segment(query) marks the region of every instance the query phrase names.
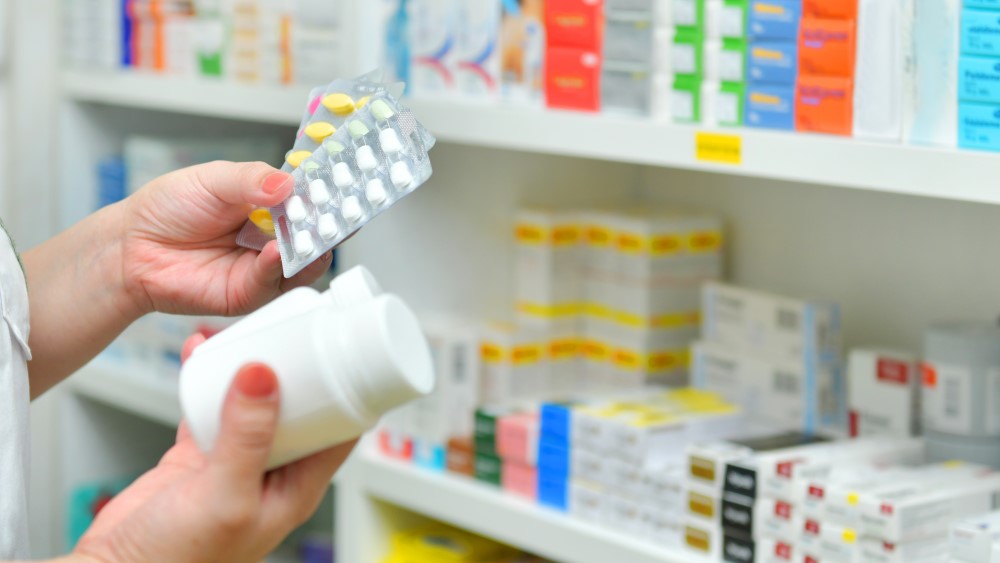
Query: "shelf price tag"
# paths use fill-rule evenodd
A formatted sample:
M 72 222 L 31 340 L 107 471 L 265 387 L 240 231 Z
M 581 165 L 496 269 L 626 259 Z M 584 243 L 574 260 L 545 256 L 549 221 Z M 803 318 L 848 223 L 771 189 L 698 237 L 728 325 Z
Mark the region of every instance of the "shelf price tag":
M 701 161 L 734 165 L 740 165 L 742 161 L 742 138 L 738 135 L 697 132 L 695 137 L 696 159 Z

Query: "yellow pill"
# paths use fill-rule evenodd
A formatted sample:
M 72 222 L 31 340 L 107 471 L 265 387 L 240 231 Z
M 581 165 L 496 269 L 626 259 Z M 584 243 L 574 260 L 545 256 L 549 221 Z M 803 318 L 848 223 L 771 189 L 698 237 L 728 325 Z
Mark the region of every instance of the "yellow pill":
M 365 107 L 370 100 L 370 96 L 366 96 L 362 98 L 356 103 L 356 109 L 361 109 Z
M 249 214 L 249 218 L 258 228 L 263 233 L 273 236 L 275 232 L 273 219 L 268 209 L 263 208 L 259 208 L 254 210 Z
M 292 153 L 287 156 L 286 161 L 294 168 L 298 168 L 301 164 L 301 163 L 313 154 L 309 151 L 298 151 Z
M 326 109 L 335 114 L 341 116 L 350 115 L 355 109 L 355 103 L 348 95 L 340 93 L 335 93 L 327 96 L 323 99 L 322 103 Z
M 328 137 L 332 135 L 336 132 L 336 128 L 332 124 L 325 122 L 319 122 L 309 125 L 305 130 L 305 134 L 315 141 L 316 143 L 320 143 Z

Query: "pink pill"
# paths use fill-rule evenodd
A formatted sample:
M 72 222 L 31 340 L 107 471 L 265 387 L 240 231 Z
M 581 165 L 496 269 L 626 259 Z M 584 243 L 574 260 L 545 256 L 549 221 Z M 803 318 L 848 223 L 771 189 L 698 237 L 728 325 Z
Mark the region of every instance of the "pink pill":
M 315 113 L 320 105 L 322 100 L 322 96 L 317 96 L 309 105 L 309 110 L 310 114 L 315 114 Z

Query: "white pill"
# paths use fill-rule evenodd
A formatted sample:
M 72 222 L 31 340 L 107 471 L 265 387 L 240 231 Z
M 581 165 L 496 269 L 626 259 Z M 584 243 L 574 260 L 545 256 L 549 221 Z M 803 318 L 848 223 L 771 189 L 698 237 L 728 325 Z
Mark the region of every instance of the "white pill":
M 298 231 L 294 237 L 294 246 L 296 254 L 301 257 L 307 257 L 313 253 L 315 249 L 314 243 L 310 233 L 307 231 Z
M 309 183 L 310 200 L 316 205 L 322 205 L 328 202 L 331 198 L 330 192 L 325 182 L 321 179 L 315 179 Z
M 370 203 L 376 206 L 381 205 L 387 198 L 387 192 L 381 179 L 375 178 L 368 182 L 366 188 L 366 196 Z
M 380 132 L 380 143 L 384 152 L 388 154 L 394 154 L 403 150 L 403 147 L 398 135 L 395 130 L 390 128 L 391 129 L 385 129 Z
M 390 173 L 391 181 L 396 188 L 404 188 L 409 186 L 413 180 L 412 172 L 406 162 L 401 161 L 395 163 L 391 166 Z
M 363 171 L 371 171 L 378 167 L 378 161 L 373 150 L 370 146 L 362 146 L 356 150 L 356 158 L 359 168 Z
M 339 230 L 335 218 L 332 214 L 327 213 L 320 216 L 317 222 L 317 230 L 320 236 L 325 240 L 329 240 L 334 238 L 338 234 Z
M 343 200 L 342 207 L 342 215 L 349 223 L 355 223 L 360 220 L 363 214 L 363 211 L 357 196 L 349 196 Z
M 285 205 L 285 212 L 288 219 L 295 223 L 299 223 L 305 220 L 307 216 L 307 211 L 303 201 L 300 197 L 296 195 L 289 198 Z
M 347 163 L 341 162 L 333 166 L 333 180 L 335 185 L 339 188 L 348 188 L 354 185 L 355 181 L 351 168 Z

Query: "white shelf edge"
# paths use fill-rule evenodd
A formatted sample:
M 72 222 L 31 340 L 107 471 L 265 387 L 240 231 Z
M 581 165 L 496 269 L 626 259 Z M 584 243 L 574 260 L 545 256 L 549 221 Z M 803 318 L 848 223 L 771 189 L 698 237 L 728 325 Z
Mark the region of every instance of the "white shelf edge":
M 388 503 L 497 540 L 541 556 L 574 563 L 606 563 L 610 561 L 626 561 L 633 563 L 707 563 L 707 559 L 684 551 L 680 548 L 666 548 L 585 522 L 521 499 L 517 499 L 469 478 L 421 470 L 406 463 L 383 458 L 374 453 L 366 452 L 357 456 L 353 485 L 363 487 L 368 495 Z
M 70 390 L 76 394 L 154 422 L 173 427 L 179 424 L 181 416 L 176 382 L 156 379 L 156 374 L 144 374 L 139 372 L 139 367 L 134 368 L 109 362 L 99 358 L 85 366 L 70 378 Z
M 1000 189 L 991 188 L 986 181 L 1000 165 L 1000 155 L 982 152 L 873 143 L 840 137 L 747 129 L 723 129 L 716 132 L 737 135 L 742 139 L 742 165 L 713 164 L 695 159 L 695 134 L 706 129 L 646 119 L 536 109 L 506 105 L 486 105 L 452 100 L 434 101 L 411 99 L 406 102 L 441 141 L 488 147 L 747 176 L 1000 205 Z M 241 85 L 221 80 L 173 77 L 142 73 L 65 71 L 61 77 L 65 94 L 74 100 L 294 126 L 298 125 L 309 88 Z

